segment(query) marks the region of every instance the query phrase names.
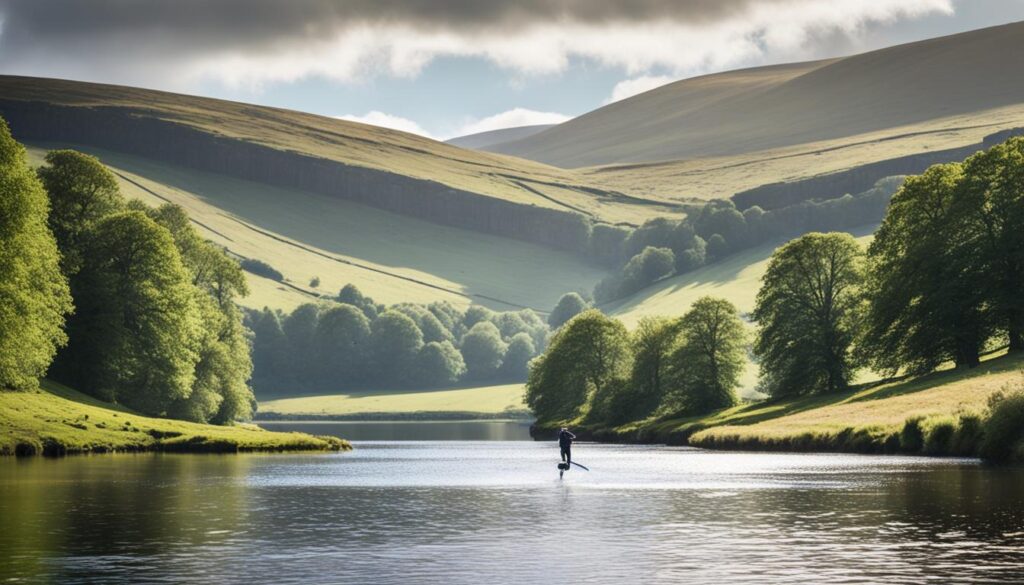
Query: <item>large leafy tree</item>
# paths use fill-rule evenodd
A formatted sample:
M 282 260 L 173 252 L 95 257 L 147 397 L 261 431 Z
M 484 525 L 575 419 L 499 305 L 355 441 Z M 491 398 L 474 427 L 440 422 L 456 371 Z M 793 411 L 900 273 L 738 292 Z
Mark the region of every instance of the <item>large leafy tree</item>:
M 142 210 L 170 232 L 194 287 L 202 332 L 200 339 L 193 390 L 187 399 L 177 400 L 168 411 L 172 417 L 197 421 L 223 423 L 251 417 L 255 400 L 249 382 L 253 369 L 247 330 L 242 323 L 242 315 L 236 304 L 236 299 L 249 293 L 241 267 L 221 249 L 201 237 L 193 228 L 186 212 L 179 206 L 168 204 L 155 209 L 133 202 L 132 206 Z
M 576 417 L 594 394 L 601 394 L 605 386 L 612 380 L 623 377 L 629 372 L 631 359 L 628 333 L 622 323 L 606 316 L 595 308 L 579 314 L 563 326 L 554 336 L 545 354 L 532 363 L 526 390 L 526 402 L 540 420 L 556 420 Z
M 642 418 L 652 413 L 663 401 L 668 380 L 669 356 L 679 331 L 679 322 L 662 317 L 644 317 L 640 321 L 630 340 L 632 352 L 634 356 L 630 377 L 630 385 L 632 392 L 632 399 L 629 408 L 629 418 Z
M 775 251 L 762 281 L 753 316 L 759 327 L 754 347 L 764 379 L 773 381 L 770 390 L 773 396 L 836 391 L 846 389 L 855 369 L 850 354 L 857 329 L 863 274 L 863 253 L 851 235 L 838 233 L 810 233 L 789 242 Z
M 371 333 L 370 322 L 359 308 L 346 304 L 336 304 L 327 308 L 321 313 L 315 335 L 315 347 L 320 378 L 329 389 L 336 389 L 349 386 L 362 380 L 365 373 L 364 363 L 369 353 L 369 341 Z
M 401 312 L 389 309 L 372 322 L 370 344 L 372 366 L 378 374 L 379 382 L 395 384 L 407 384 L 413 381 L 412 379 L 417 357 L 423 345 L 423 335 L 413 320 Z
M 861 352 L 877 371 L 892 373 L 903 370 L 916 374 L 931 371 L 943 362 L 953 361 L 960 367 L 972 367 L 979 363 L 979 354 L 992 329 L 984 308 L 989 276 L 984 258 L 978 256 L 980 235 L 979 225 L 968 201 L 958 196 L 964 176 L 961 164 L 934 165 L 921 175 L 909 178 L 892 200 L 885 218 L 868 250 L 867 307 Z
M 58 249 L 53 235 L 47 226 L 48 206 L 46 195 L 40 183 L 27 164 L 24 148 L 13 139 L 5 121 L 0 118 L 0 390 L 32 388 L 47 370 L 58 348 L 67 341 L 62 328 L 65 316 L 72 308 L 68 285 L 60 269 Z
M 165 416 L 176 401 L 188 399 L 192 392 L 199 357 L 201 315 L 194 289 L 169 232 L 140 211 L 127 211 L 111 215 L 98 221 L 83 238 L 83 263 L 77 276 L 76 299 L 79 310 L 69 323 L 70 345 L 60 357 L 63 372 L 75 386 L 102 398 L 118 402 L 150 415 Z
M 680 340 L 669 359 L 671 366 L 671 389 L 667 400 L 674 409 L 692 414 L 698 414 L 734 405 L 736 401 L 735 392 L 745 364 L 746 331 L 735 306 L 727 300 L 703 296 L 695 302 L 679 322 Z
M 91 225 L 104 217 L 122 209 L 124 204 L 114 175 L 96 158 L 73 150 L 56 150 L 48 152 L 45 159 L 46 164 L 37 171 L 49 196 L 51 209 L 49 223 L 62 254 L 62 267 L 66 274 L 73 275 L 82 267 L 82 238 Z
M 478 379 L 486 379 L 495 375 L 502 364 L 507 348 L 497 327 L 491 321 L 481 321 L 472 326 L 461 340 L 461 349 L 469 376 Z
M 1010 352 L 1024 350 L 1024 137 L 1015 137 L 1002 144 L 970 157 L 964 164 L 964 176 L 957 196 L 959 205 L 967 207 L 979 236 L 978 247 L 974 260 L 985 264 L 986 276 L 975 285 L 987 285 L 992 320 L 1007 334 Z

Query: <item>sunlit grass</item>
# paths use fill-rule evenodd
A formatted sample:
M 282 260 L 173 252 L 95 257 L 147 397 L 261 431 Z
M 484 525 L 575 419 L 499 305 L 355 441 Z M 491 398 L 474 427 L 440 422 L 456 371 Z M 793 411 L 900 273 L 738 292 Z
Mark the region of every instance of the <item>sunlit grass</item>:
M 136 451 L 150 450 L 214 452 L 308 450 L 336 450 L 349 448 L 348 442 L 332 437 L 316 437 L 300 433 L 282 433 L 265 431 L 254 425 L 217 426 L 141 416 L 121 407 L 100 401 L 53 382 L 44 381 L 42 390 L 30 392 L 0 392 L 0 454 L 58 454 L 84 452 Z

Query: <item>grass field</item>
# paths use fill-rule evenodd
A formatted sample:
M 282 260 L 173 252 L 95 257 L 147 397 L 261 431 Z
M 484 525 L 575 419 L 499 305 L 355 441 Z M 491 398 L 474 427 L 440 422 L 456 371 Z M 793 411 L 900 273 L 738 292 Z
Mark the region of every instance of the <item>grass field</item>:
M 920 377 L 876 384 L 844 393 L 745 404 L 700 417 L 639 421 L 616 428 L 596 428 L 577 425 L 583 435 L 602 440 L 681 444 L 710 448 L 758 450 L 791 450 L 881 452 L 923 452 L 933 454 L 972 454 L 969 448 L 976 447 L 977 435 L 964 437 L 961 451 L 954 429 L 972 429 L 963 419 L 980 421 L 986 412 L 989 399 L 993 394 L 1008 388 L 1024 388 L 1024 356 L 1002 354 L 987 359 L 976 369 L 963 371 L 949 369 Z M 944 444 L 929 448 L 928 435 L 940 425 L 951 431 Z M 912 448 L 907 445 L 907 426 L 918 429 L 920 442 Z
M 504 414 L 520 417 L 527 413 L 523 399 L 525 385 L 518 383 L 503 385 L 447 390 L 387 393 L 383 392 L 314 396 L 261 401 L 259 408 L 259 414 L 286 418 L 290 415 L 337 417 L 380 415 L 414 416 L 427 418 L 431 416 L 461 414 L 469 417 L 476 415 L 488 418 Z
M 474 302 L 502 311 L 524 306 L 548 312 L 566 291 L 588 291 L 605 273 L 573 255 L 520 241 L 430 223 L 347 201 L 225 177 L 78 145 L 73 147 L 94 154 L 118 174 L 123 194 L 156 205 L 169 201 L 184 206 L 204 236 L 240 256 L 263 260 L 283 273 L 290 286 L 249 275 L 252 294 L 241 302 L 252 307 L 269 306 L 288 310 L 321 294 L 335 295 L 342 286 L 352 283 L 381 303 L 449 301 L 462 307 Z M 32 164 L 40 165 L 46 150 L 68 145 L 44 144 L 29 148 Z M 317 290 L 307 286 L 315 275 L 322 281 Z
M 73 453 L 158 450 L 163 451 L 206 452 L 313 450 L 342 450 L 351 448 L 347 442 L 333 437 L 316 437 L 300 433 L 281 433 L 265 431 L 251 424 L 232 426 L 215 426 L 141 416 L 121 407 L 102 402 L 58 384 L 44 381 L 42 390 L 30 392 L 0 392 L 0 455 L 25 454 L 44 454 L 56 455 Z

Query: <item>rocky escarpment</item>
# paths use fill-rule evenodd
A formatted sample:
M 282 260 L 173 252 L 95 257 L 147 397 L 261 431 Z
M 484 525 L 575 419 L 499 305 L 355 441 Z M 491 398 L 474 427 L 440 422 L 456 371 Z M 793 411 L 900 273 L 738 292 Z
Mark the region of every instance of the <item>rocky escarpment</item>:
M 277 149 L 236 139 L 220 136 L 167 120 L 151 117 L 131 108 L 63 106 L 34 101 L 0 100 L 0 113 L 8 122 L 16 138 L 23 141 L 41 141 L 82 144 L 144 157 L 190 168 L 278 186 L 303 190 L 356 202 L 440 224 L 527 241 L 562 250 L 582 251 L 587 243 L 590 223 L 582 216 L 572 212 L 516 203 L 453 188 L 441 183 Z

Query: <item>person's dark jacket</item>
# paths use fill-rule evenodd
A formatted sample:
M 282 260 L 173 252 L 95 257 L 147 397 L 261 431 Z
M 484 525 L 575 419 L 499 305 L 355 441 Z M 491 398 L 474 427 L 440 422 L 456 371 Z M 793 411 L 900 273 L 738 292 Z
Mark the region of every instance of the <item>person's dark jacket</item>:
M 576 438 L 576 436 L 570 432 L 566 430 L 559 431 L 558 439 L 560 448 L 565 449 L 571 447 L 572 443 Z

